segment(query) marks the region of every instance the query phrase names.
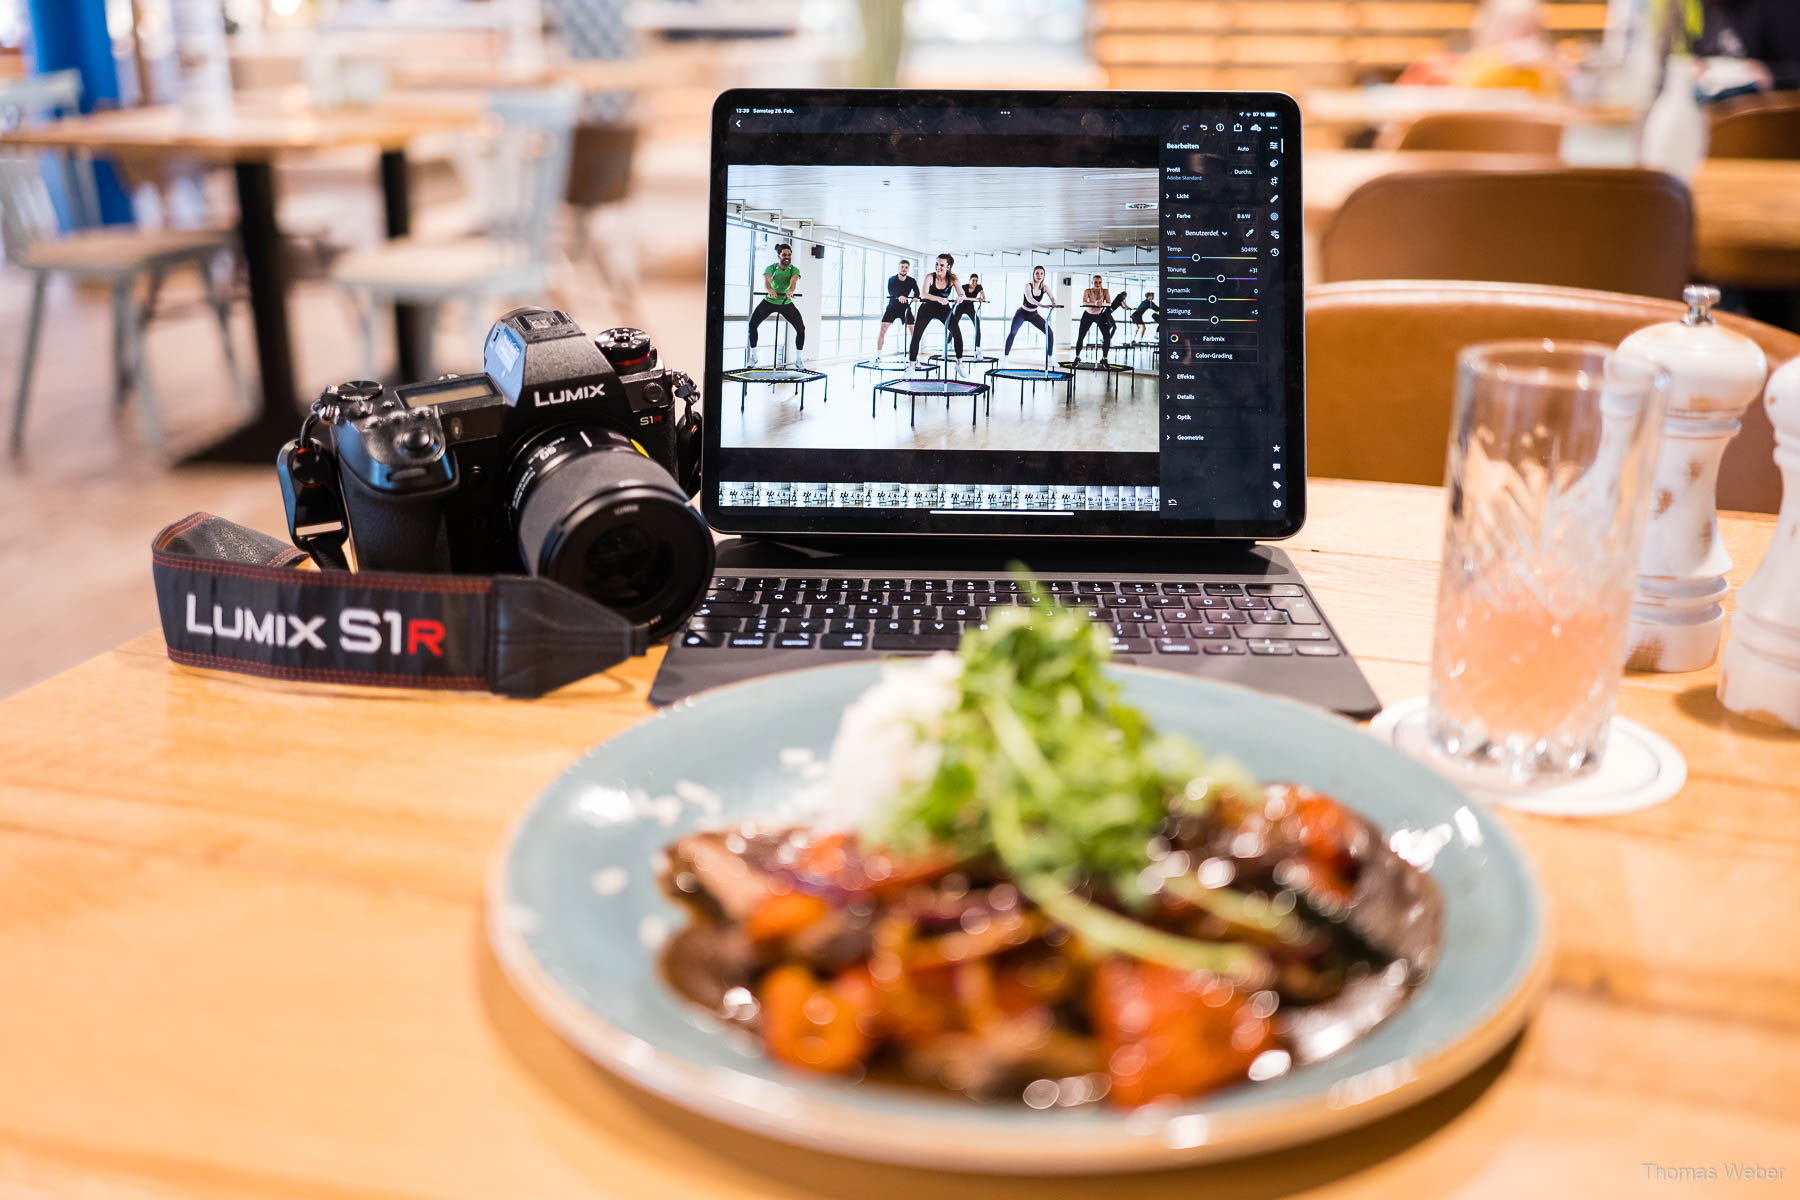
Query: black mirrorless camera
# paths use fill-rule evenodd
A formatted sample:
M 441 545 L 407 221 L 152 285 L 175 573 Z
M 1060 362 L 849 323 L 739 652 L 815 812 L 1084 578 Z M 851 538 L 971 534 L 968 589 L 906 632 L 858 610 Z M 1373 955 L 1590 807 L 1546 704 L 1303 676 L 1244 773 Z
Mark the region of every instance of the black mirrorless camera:
M 484 374 L 448 375 L 432 382 L 393 387 L 362 381 L 337 385 L 323 392 L 300 436 L 279 463 L 294 543 L 326 563 L 314 528 L 331 528 L 333 502 L 341 495 L 336 549 L 348 533 L 361 569 L 491 575 L 526 572 L 561 582 L 661 636 L 675 630 L 701 600 L 712 573 L 715 558 L 709 526 L 687 502 L 699 485 L 700 436 L 692 381 L 683 373 L 662 369 L 647 333 L 631 328 L 610 329 L 591 339 L 565 313 L 522 307 L 506 314 L 491 328 L 484 347 Z M 329 439 L 313 436 L 322 424 Z

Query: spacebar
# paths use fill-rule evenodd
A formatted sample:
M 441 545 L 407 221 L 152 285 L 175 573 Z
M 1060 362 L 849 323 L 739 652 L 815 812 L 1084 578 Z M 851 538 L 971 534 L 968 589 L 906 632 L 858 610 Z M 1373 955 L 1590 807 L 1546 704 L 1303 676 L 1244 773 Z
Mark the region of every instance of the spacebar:
M 954 635 L 878 634 L 873 637 L 872 648 L 876 650 L 921 651 L 954 650 L 959 646 L 960 638 Z

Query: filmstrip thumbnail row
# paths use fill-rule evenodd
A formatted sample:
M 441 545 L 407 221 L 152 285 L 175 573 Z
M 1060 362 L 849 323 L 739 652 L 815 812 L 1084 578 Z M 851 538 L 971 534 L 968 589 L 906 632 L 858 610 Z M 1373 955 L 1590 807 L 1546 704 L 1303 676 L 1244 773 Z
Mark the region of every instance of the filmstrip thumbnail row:
M 723 506 L 760 507 L 853 508 L 1047 512 L 1074 511 L 1159 511 L 1161 490 L 1156 486 L 1106 485 L 856 483 L 762 482 L 722 482 L 721 493 Z

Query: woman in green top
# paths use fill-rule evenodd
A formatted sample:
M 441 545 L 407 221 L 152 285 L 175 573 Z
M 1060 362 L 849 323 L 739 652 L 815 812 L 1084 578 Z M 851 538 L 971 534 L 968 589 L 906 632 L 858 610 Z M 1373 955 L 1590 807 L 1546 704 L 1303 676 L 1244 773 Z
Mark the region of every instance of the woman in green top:
M 793 252 L 790 244 L 780 243 L 775 246 L 779 261 L 766 267 L 763 276 L 766 295 L 753 311 L 749 320 L 747 366 L 758 366 L 756 351 L 759 325 L 770 315 L 778 314 L 792 326 L 795 332 L 795 354 L 789 366 L 803 368 L 803 352 L 806 334 L 804 323 L 793 302 L 801 272 L 792 265 Z

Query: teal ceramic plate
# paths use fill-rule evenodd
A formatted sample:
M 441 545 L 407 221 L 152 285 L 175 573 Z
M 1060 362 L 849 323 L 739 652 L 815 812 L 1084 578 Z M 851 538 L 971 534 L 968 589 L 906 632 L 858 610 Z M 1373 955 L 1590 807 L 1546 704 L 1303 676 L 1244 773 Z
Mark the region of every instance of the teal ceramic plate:
M 1248 690 L 1151 671 L 1120 670 L 1126 697 L 1159 724 L 1242 759 L 1261 779 L 1299 781 L 1323 789 L 1371 818 L 1406 856 L 1436 877 L 1445 897 L 1444 947 L 1437 969 L 1398 1014 L 1337 1056 L 1274 1080 L 1222 1090 L 1179 1108 L 1126 1112 L 1093 1106 L 1043 1111 L 808 1075 L 764 1058 L 752 1041 L 677 997 L 658 974 L 657 947 L 684 915 L 661 895 L 653 869 L 663 847 L 681 832 L 776 816 L 803 785 L 810 764 L 825 758 L 844 706 L 878 679 L 878 663 L 782 674 L 703 694 L 647 720 L 589 752 L 536 800 L 495 862 L 487 893 L 490 938 L 502 967 L 535 1012 L 589 1057 L 637 1085 L 708 1117 L 757 1133 L 846 1155 L 949 1169 L 1032 1173 L 1131 1170 L 1231 1157 L 1329 1135 L 1411 1104 L 1458 1080 L 1495 1052 L 1521 1027 L 1546 978 L 1547 940 L 1545 903 L 1525 855 L 1505 829 L 1438 776 L 1338 717 Z

